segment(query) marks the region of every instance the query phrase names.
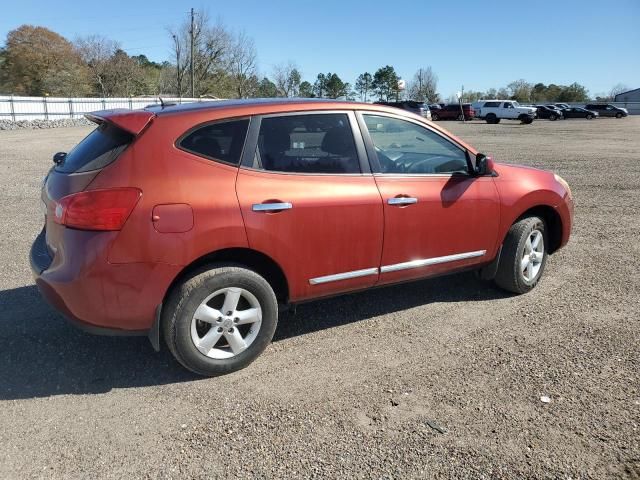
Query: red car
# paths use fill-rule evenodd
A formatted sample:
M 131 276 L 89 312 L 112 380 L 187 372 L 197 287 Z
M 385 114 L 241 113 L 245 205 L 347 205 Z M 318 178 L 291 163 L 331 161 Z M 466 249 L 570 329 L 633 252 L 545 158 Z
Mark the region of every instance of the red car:
M 462 104 L 462 112 L 459 104 L 440 105 L 440 109 L 432 109 L 432 118 L 434 121 L 439 120 L 472 120 L 475 116 L 475 111 L 470 103 Z
M 269 344 L 277 324 L 279 306 L 404 281 L 471 269 L 507 290 L 518 293 L 530 291 L 541 278 L 548 255 L 567 244 L 572 226 L 573 203 L 568 183 L 552 173 L 536 169 L 499 164 L 419 116 L 380 105 L 283 99 L 273 100 L 226 101 L 98 112 L 88 116 L 98 127 L 68 153 L 57 153 L 42 190 L 46 222 L 29 255 L 36 282 L 44 297 L 70 320 L 96 333 L 148 335 L 157 350 L 162 337 L 179 362 L 202 376 L 229 373 L 250 364 Z

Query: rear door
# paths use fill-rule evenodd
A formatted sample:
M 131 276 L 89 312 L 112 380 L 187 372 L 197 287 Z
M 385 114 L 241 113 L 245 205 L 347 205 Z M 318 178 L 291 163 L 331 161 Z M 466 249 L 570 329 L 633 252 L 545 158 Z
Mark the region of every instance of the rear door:
M 289 283 L 290 300 L 295 301 L 371 286 L 377 282 L 383 235 L 383 211 L 381 198 L 367 162 L 361 135 L 353 111 L 316 112 L 271 115 L 253 118 L 236 187 L 250 247 L 271 257 L 282 267 Z
M 428 276 L 486 262 L 495 256 L 499 214 L 499 200 L 492 176 L 473 177 L 468 174 L 468 164 L 465 150 L 438 132 L 421 123 L 408 119 L 380 113 L 363 113 L 359 118 L 378 187 L 383 200 L 385 224 L 380 283 L 388 283 Z

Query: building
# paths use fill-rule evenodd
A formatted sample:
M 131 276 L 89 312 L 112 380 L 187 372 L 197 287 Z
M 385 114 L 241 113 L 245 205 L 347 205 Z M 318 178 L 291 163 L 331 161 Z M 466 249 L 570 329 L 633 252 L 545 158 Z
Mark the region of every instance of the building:
M 638 88 L 633 90 L 627 91 L 616 95 L 614 101 L 617 102 L 640 102 L 640 88 Z

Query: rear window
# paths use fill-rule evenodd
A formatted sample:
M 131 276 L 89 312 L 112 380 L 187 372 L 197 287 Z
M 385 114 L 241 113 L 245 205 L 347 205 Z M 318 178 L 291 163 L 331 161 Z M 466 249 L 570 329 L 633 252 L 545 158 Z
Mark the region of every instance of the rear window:
M 55 167 L 55 170 L 62 173 L 72 173 L 85 172 L 100 169 L 105 167 L 117 159 L 119 155 L 123 152 L 132 141 L 135 136 L 107 122 L 103 122 L 68 153 L 63 162 Z
M 489 108 L 498 107 L 500 106 L 500 102 L 485 102 L 484 104 L 484 108 Z
M 185 135 L 178 143 L 179 148 L 206 158 L 234 165 L 239 165 L 249 123 L 249 119 L 238 119 L 240 120 L 225 121 L 212 123 L 198 127 Z

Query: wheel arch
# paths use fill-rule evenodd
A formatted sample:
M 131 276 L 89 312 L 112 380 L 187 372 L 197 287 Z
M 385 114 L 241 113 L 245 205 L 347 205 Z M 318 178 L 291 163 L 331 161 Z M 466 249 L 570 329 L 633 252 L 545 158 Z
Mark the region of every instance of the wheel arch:
M 170 284 L 165 294 L 165 299 L 175 287 L 177 285 L 194 272 L 208 265 L 219 263 L 231 263 L 246 267 L 262 276 L 271 285 L 278 300 L 283 303 L 287 303 L 289 296 L 289 285 L 285 274 L 280 265 L 267 255 L 259 251 L 244 247 L 238 247 L 236 248 L 227 248 L 208 253 L 196 259 L 182 269 Z
M 526 217 L 537 216 L 543 219 L 547 228 L 547 237 L 549 240 L 549 244 L 547 250 L 549 254 L 551 254 L 558 250 L 562 241 L 562 219 L 559 213 L 552 206 L 541 204 L 529 208 L 512 221 L 511 225 L 521 220 Z

